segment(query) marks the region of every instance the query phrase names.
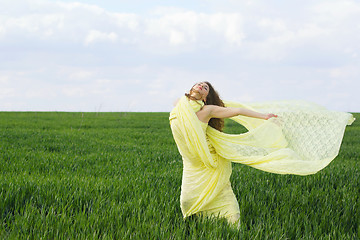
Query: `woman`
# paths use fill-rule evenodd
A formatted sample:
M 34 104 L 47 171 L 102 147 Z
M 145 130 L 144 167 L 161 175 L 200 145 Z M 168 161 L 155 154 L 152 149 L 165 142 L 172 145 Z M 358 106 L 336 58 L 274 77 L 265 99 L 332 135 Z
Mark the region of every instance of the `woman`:
M 329 111 L 322 107 L 311 103 L 298 101 L 284 102 L 277 102 L 247 105 L 233 102 L 222 101 L 217 93 L 209 82 L 201 82 L 194 85 L 189 92 L 178 101 L 169 118 L 174 139 L 183 160 L 183 174 L 180 200 L 182 213 L 185 218 L 194 214 L 199 215 L 224 217 L 231 223 L 239 224 L 240 213 L 238 204 L 230 184 L 231 162 L 242 163 L 271 173 L 306 175 L 315 173 L 325 167 L 335 158 L 338 153 L 346 125 L 354 121 L 352 114 Z M 245 126 L 249 131 L 243 134 L 226 134 L 221 131 L 224 125 L 223 118 L 230 118 Z M 261 112 L 277 112 L 278 115 L 271 113 L 266 114 Z

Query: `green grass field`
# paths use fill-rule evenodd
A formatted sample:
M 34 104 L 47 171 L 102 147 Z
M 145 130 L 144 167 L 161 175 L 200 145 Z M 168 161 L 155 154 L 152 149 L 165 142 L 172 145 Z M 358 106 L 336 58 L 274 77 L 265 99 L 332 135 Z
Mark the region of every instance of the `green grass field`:
M 232 185 L 239 202 L 241 214 L 241 229 L 237 230 L 227 225 L 226 221 L 194 218 L 183 222 L 179 201 L 182 171 L 182 162 L 171 134 L 168 119 L 168 113 L 120 113 L 0 112 L 0 148 L 1 152 L 0 169 L 0 239 L 237 239 L 360 239 L 360 120 L 347 127 L 339 156 L 326 168 L 317 174 L 308 176 L 279 175 L 263 172 L 243 165 L 233 164 Z M 225 131 L 231 133 L 242 132 L 242 127 L 228 120 Z M 360 114 L 354 114 L 356 118 L 360 119 Z

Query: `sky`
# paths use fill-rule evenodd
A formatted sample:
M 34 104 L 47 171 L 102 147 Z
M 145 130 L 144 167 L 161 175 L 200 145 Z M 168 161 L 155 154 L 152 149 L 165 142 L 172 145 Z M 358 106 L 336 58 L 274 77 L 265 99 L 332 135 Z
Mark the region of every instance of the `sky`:
M 0 0 L 0 111 L 65 111 L 88 112 L 170 112 L 174 101 L 190 89 L 195 82 L 210 81 L 223 99 L 247 103 L 283 100 L 305 100 L 317 103 L 336 111 L 360 112 L 360 2 L 353 0 L 296 0 L 292 1 L 278 0 L 184 0 L 180 1 L 170 0 L 104 0 L 100 1 L 90 0 Z

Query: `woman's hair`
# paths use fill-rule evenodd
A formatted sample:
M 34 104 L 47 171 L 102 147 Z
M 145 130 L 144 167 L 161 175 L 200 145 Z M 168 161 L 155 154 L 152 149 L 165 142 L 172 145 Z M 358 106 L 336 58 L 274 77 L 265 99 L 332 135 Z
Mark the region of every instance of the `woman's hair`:
M 209 82 L 205 82 L 209 87 L 209 92 L 204 103 L 206 105 L 215 105 L 223 107 L 225 106 L 223 102 L 220 98 L 219 94 L 217 92 Z M 220 118 L 211 118 L 208 124 L 212 127 L 218 130 L 218 131 L 222 131 L 224 126 L 224 120 Z M 190 90 L 190 92 L 185 94 L 188 98 L 192 100 L 196 100 L 191 95 L 193 87 Z
M 218 93 L 209 82 L 205 82 L 209 87 L 209 92 L 206 98 L 205 104 L 208 105 L 215 105 L 223 107 L 225 107 L 225 106 Z M 208 124 L 212 127 L 220 131 L 222 131 L 224 127 L 224 119 L 218 118 L 211 118 Z

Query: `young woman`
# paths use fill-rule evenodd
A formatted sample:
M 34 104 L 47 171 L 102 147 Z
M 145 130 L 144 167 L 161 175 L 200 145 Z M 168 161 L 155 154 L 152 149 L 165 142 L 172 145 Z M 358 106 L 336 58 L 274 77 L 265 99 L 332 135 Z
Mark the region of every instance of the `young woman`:
M 289 174 L 306 175 L 315 173 L 325 167 L 337 156 L 346 125 L 351 123 L 355 120 L 350 113 L 333 112 L 315 104 L 300 101 L 260 103 L 248 105 L 232 102 L 222 101 L 217 93 L 209 82 L 201 82 L 194 85 L 189 92 L 178 101 L 169 118 L 173 136 L 183 160 L 183 173 L 180 202 L 184 218 L 194 215 L 225 217 L 230 223 L 239 224 L 240 212 L 238 204 L 230 184 L 231 162 L 242 163 L 264 171 L 281 174 Z M 222 132 L 224 125 L 224 118 L 230 118 L 246 127 L 248 132 L 241 134 L 226 134 Z

